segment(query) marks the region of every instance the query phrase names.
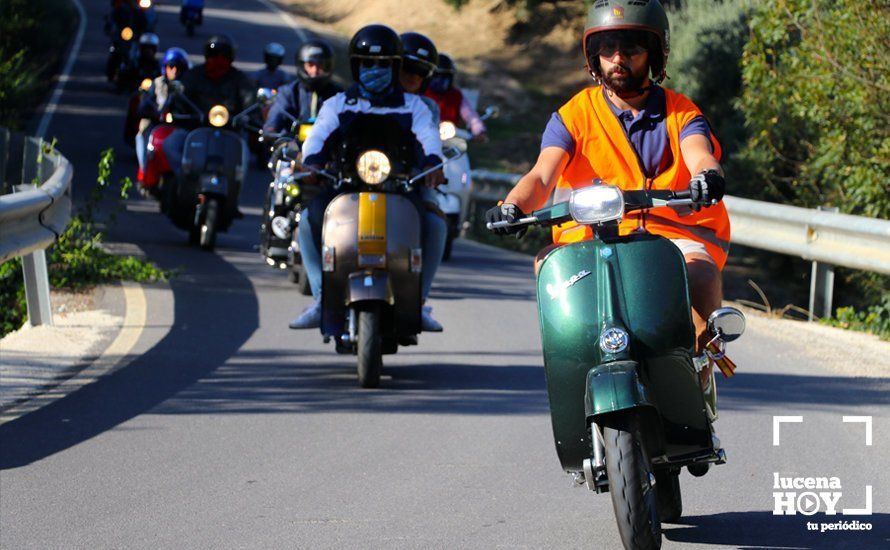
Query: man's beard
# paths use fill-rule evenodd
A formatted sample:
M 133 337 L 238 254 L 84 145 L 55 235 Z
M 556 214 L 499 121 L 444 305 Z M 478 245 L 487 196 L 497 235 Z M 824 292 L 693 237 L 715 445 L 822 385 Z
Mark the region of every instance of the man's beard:
M 638 74 L 634 73 L 629 66 L 622 65 L 610 69 L 609 73 L 603 75 L 603 82 L 607 88 L 613 91 L 620 97 L 637 95 L 642 89 L 647 77 L 648 67 Z M 622 68 L 625 74 L 619 77 L 613 74 L 618 67 Z

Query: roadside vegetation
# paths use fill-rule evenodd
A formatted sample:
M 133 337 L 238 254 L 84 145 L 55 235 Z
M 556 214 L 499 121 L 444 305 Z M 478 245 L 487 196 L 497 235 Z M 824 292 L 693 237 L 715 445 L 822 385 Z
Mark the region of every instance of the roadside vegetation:
M 13 130 L 21 130 L 30 119 L 35 109 L 43 100 L 54 82 L 53 77 L 64 57 L 70 39 L 77 25 L 77 14 L 72 4 L 67 0 L 3 0 L 0 4 L 0 126 L 5 126 Z
M 114 157 L 112 148 L 102 152 L 99 166 L 97 182 L 86 201 L 79 207 L 67 228 L 52 247 L 47 250 L 47 261 L 51 288 L 57 289 L 82 290 L 98 285 L 124 281 L 148 282 L 167 279 L 170 273 L 141 258 L 111 254 L 103 248 L 104 231 L 115 223 L 116 213 L 133 184 L 128 178 L 114 184 L 110 177 Z M 16 259 L 0 265 L 0 337 L 21 327 L 27 318 L 21 262 Z M 100 204 L 104 218 L 98 216 Z

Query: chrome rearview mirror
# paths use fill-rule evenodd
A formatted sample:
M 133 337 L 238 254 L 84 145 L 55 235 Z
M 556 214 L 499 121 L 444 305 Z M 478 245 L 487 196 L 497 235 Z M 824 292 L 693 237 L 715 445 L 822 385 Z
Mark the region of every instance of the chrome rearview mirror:
M 711 334 L 715 336 L 719 335 L 725 342 L 730 342 L 737 339 L 744 333 L 746 325 L 746 321 L 742 312 L 735 308 L 731 307 L 721 307 L 714 311 L 708 318 L 708 329 Z
M 277 93 L 276 90 L 269 88 L 258 88 L 256 97 L 257 102 L 264 106 L 269 104 L 273 102 Z

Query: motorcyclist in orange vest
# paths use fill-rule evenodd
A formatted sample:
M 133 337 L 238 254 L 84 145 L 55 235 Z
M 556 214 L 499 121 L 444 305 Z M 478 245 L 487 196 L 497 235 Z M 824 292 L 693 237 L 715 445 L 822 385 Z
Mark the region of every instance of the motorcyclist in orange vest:
M 669 50 L 669 30 L 667 16 L 657 0 L 642 5 L 634 0 L 613 0 L 607 3 L 595 3 L 590 10 L 582 44 L 588 71 L 598 85 L 584 89 L 553 114 L 543 135 L 541 151 L 534 167 L 521 178 L 502 203 L 485 214 L 488 221 L 513 220 L 542 207 L 553 192 L 555 202 L 567 201 L 572 189 L 591 185 L 595 178 L 624 189 L 691 189 L 692 199 L 709 207 L 680 213 L 668 209 L 627 215 L 619 227 L 621 235 L 639 229 L 671 239 L 685 256 L 688 271 L 693 319 L 697 334 L 696 353 L 701 354 L 709 338 L 706 320 L 722 301 L 721 271 L 727 259 L 730 232 L 728 215 L 721 201 L 726 186 L 719 160 L 722 151 L 700 111 L 687 97 L 662 87 Z M 591 238 L 590 228 L 570 222 L 553 228 L 553 243 L 537 255 L 535 269 L 553 247 Z M 703 385 L 710 379 L 710 367 L 700 355 Z

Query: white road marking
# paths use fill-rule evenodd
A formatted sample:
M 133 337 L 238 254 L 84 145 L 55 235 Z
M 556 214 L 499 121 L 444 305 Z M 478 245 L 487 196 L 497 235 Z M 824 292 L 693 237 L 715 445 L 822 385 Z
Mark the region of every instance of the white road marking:
M 87 16 L 80 0 L 71 0 L 78 12 L 79 16 L 79 22 L 76 36 L 62 72 L 59 76 L 57 83 L 50 100 L 45 109 L 35 134 L 38 137 L 44 137 L 64 90 L 65 84 L 68 80 L 79 52 L 85 32 L 87 20 Z

